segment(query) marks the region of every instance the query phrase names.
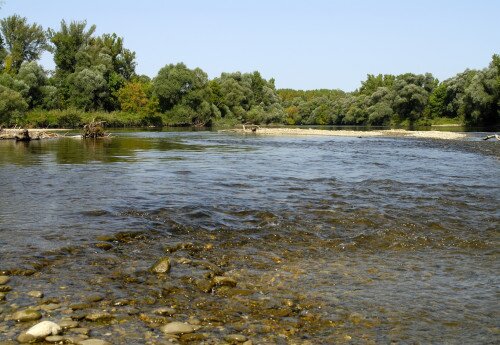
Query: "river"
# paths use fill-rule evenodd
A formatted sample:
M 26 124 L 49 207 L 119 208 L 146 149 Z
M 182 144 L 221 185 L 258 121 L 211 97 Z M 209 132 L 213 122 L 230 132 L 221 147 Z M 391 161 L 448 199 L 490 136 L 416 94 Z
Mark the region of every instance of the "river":
M 91 330 L 91 335 L 118 344 L 161 344 L 168 338 L 159 329 L 166 321 L 187 321 L 202 328 L 178 340 L 185 342 L 217 344 L 229 334 L 240 334 L 258 344 L 494 344 L 500 341 L 499 309 L 500 143 L 480 141 L 478 132 L 465 140 L 438 140 L 407 138 L 303 137 L 243 135 L 205 131 L 116 131 L 111 139 L 85 141 L 66 138 L 24 143 L 0 141 L 0 271 L 11 276 L 6 300 L 0 303 L 0 340 L 14 339 L 32 323 L 17 323 L 9 319 L 11 312 L 28 307 L 40 309 L 45 319 L 58 320 L 70 317 Z M 168 274 L 153 274 L 149 268 L 161 257 L 169 257 L 173 266 Z M 98 323 L 84 319 L 89 313 L 105 310 L 110 318 Z M 157 315 L 154 309 L 167 306 L 176 309 L 173 315 Z M 231 277 L 227 284 L 213 285 L 213 276 Z M 44 298 L 33 298 L 26 293 L 33 290 L 43 291 Z

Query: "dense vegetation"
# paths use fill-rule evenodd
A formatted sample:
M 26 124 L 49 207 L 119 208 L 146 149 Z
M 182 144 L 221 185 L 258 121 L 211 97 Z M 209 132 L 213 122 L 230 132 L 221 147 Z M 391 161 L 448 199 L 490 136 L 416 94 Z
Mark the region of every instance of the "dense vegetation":
M 205 72 L 199 68 L 190 69 L 184 63 L 170 64 L 163 67 L 153 79 L 136 73 L 135 53 L 124 47 L 124 39 L 114 34 L 95 35 L 95 26 L 88 26 L 86 22 L 61 22 L 60 28 L 44 30 L 39 24 L 29 24 L 26 18 L 15 15 L 0 20 L 0 125 L 26 125 L 44 127 L 77 127 L 93 118 L 106 121 L 109 126 L 140 126 L 185 125 L 208 126 L 216 124 L 234 124 L 248 122 L 262 124 L 274 123 L 320 125 L 405 125 L 439 123 L 462 123 L 472 125 L 498 125 L 500 117 L 500 56 L 495 54 L 488 67 L 482 70 L 467 70 L 447 80 L 440 82 L 430 74 L 369 75 L 358 90 L 351 92 L 336 90 L 276 90 L 274 79 L 266 80 L 258 73 L 222 73 L 220 77 L 210 80 Z M 37 62 L 44 50 L 54 54 L 55 71 L 46 71 Z

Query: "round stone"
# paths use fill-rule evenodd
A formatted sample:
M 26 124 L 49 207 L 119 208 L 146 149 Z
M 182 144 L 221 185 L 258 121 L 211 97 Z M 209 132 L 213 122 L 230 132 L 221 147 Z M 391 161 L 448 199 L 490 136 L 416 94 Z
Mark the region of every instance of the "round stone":
M 177 322 L 172 322 L 165 325 L 161 327 L 161 331 L 166 334 L 175 335 L 191 333 L 195 331 L 195 327 L 186 323 L 175 321 Z
M 28 309 L 26 310 L 22 310 L 17 312 L 12 315 L 12 319 L 19 322 L 25 322 L 38 320 L 42 317 L 41 313 L 35 310 L 32 310 Z

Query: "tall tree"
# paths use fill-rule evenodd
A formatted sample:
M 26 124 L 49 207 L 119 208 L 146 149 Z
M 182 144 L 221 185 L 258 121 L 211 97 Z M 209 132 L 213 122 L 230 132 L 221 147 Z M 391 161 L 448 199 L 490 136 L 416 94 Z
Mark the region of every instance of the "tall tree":
M 94 25 L 87 29 L 87 21 L 73 21 L 68 25 L 63 19 L 61 22 L 59 32 L 52 29 L 48 29 L 48 36 L 51 42 L 54 46 L 54 60 L 56 65 L 56 69 L 60 72 L 73 73 L 75 70 L 77 61 L 76 58 L 78 52 L 87 45 L 90 39 L 95 32 L 96 26 Z
M 28 61 L 33 61 L 38 60 L 42 52 L 48 48 L 45 32 L 41 26 L 35 23 L 30 25 L 27 21 L 27 18 L 17 15 L 13 15 L 0 20 L 0 29 L 4 37 L 8 55 L 6 59 L 6 69 L 12 72 L 17 73 L 23 62 Z

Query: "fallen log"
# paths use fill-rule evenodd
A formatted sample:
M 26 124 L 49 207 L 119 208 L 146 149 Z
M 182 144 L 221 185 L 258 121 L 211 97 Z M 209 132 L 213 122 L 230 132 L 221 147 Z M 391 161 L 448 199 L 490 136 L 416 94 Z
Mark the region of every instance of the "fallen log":
M 481 139 L 483 140 L 487 140 L 495 138 L 500 141 L 500 135 L 496 134 L 492 135 L 489 135 Z

